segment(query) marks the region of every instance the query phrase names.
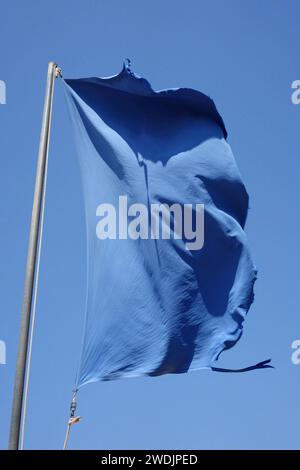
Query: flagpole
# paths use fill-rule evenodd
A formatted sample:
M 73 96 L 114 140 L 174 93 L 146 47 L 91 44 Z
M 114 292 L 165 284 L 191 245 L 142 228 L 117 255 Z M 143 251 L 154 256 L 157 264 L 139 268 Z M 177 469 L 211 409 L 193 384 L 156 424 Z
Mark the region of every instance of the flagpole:
M 59 68 L 54 62 L 49 61 L 43 114 L 36 174 L 35 187 L 32 211 L 27 257 L 23 299 L 17 358 L 13 398 L 9 440 L 9 450 L 18 450 L 19 446 L 20 428 L 21 424 L 25 377 L 27 361 L 28 344 L 34 286 L 35 270 L 37 258 L 37 251 L 41 213 L 41 207 L 45 177 L 45 172 L 48 153 L 53 99 L 54 83 L 55 78 L 62 73 Z

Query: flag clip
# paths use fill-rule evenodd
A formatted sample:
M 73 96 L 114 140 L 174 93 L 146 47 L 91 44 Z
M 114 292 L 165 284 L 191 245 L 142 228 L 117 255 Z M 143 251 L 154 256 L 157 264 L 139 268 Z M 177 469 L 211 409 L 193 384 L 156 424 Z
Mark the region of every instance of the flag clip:
M 62 72 L 61 68 L 57 65 L 55 67 L 55 76 L 56 78 L 59 77 L 63 78 L 62 73 Z
M 75 416 L 75 414 L 77 406 L 77 402 L 76 395 L 77 391 L 76 390 L 73 394 L 71 403 L 70 408 L 70 416 L 67 424 L 67 428 L 64 442 L 63 449 L 64 451 L 67 447 L 67 444 L 69 439 L 71 427 L 72 425 L 77 423 L 80 422 L 81 418 L 80 416 Z
M 124 69 L 130 74 L 132 74 L 131 65 L 132 64 L 130 59 L 128 58 L 127 57 L 124 61 Z

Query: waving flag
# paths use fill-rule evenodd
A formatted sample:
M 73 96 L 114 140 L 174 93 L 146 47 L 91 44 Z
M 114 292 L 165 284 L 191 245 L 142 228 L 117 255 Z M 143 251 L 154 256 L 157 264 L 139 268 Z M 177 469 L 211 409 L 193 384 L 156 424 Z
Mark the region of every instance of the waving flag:
M 76 388 L 89 382 L 145 375 L 154 376 L 169 373 L 179 373 L 211 367 L 222 351 L 233 346 L 241 336 L 243 321 L 253 299 L 253 289 L 256 273 L 249 251 L 244 231 L 248 207 L 248 197 L 229 145 L 224 124 L 212 100 L 202 93 L 189 89 L 172 89 L 155 92 L 147 80 L 137 77 L 125 66 L 121 73 L 109 78 L 93 78 L 64 80 L 72 118 L 75 126 L 84 194 L 87 229 L 88 286 L 83 343 Z

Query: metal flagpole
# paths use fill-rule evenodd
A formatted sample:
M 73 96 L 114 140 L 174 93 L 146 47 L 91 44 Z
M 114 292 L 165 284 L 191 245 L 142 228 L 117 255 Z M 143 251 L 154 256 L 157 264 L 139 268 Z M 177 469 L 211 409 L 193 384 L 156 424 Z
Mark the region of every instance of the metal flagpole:
M 34 283 L 40 222 L 43 191 L 45 180 L 45 171 L 48 154 L 54 86 L 54 79 L 61 74 L 60 68 L 54 62 L 50 62 L 48 66 L 48 71 L 40 140 L 36 174 L 35 188 L 34 195 L 28 248 L 23 299 L 16 368 L 10 428 L 9 443 L 8 450 L 18 450 L 22 412 L 25 376 L 27 361 L 28 344 Z

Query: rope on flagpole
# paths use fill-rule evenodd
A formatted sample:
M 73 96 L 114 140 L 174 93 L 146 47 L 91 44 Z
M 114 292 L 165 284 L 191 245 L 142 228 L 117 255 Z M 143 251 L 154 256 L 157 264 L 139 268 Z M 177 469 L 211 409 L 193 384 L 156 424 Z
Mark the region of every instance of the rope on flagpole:
M 77 391 L 74 391 L 73 394 L 71 403 L 70 408 L 70 416 L 68 421 L 67 426 L 63 447 L 63 450 L 66 450 L 70 434 L 71 426 L 76 423 L 80 422 L 81 418 L 80 416 L 75 417 L 75 413 L 77 406 Z
M 63 445 L 63 450 L 66 450 L 69 440 L 71 428 L 72 425 L 80 422 L 82 418 L 79 416 L 75 417 L 75 414 L 77 406 L 77 393 L 78 389 L 76 387 L 73 391 L 73 393 L 72 398 L 70 406 L 70 414 L 69 419 L 67 423 L 67 425 L 65 437 Z M 62 72 L 60 68 L 56 68 L 56 77 L 59 76 L 63 79 L 63 77 Z M 77 380 L 76 378 L 76 382 L 77 384 Z

